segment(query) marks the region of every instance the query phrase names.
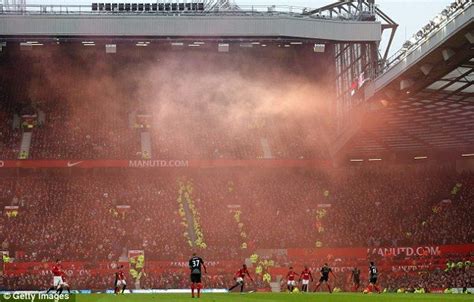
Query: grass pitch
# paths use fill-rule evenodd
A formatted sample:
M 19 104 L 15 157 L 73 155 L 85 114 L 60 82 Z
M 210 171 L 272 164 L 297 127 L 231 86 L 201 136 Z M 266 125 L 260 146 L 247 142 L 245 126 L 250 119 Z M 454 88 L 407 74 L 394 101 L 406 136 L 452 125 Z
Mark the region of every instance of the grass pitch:
M 310 302 L 314 301 L 321 302 L 374 302 L 378 301 L 383 302 L 408 302 L 412 301 L 417 302 L 436 302 L 465 301 L 474 302 L 474 295 L 452 294 L 372 294 L 336 293 L 332 294 L 324 293 L 310 293 L 306 294 L 296 293 L 291 294 L 287 293 L 253 293 L 247 294 L 229 293 L 227 294 L 203 294 L 200 299 L 193 299 L 187 294 L 128 294 L 116 296 L 108 294 L 101 294 L 79 295 L 75 296 L 77 302 L 156 302 L 164 301 L 167 302 L 187 302 L 191 301 L 214 302 L 253 302 L 257 301 L 276 302 L 281 302 L 285 301 L 294 302 Z

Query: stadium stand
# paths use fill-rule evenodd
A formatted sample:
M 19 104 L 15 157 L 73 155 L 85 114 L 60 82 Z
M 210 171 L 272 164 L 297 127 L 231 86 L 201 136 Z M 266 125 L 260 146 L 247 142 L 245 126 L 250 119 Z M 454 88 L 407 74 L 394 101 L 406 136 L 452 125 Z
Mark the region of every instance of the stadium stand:
M 18 216 L 1 215 L 2 249 L 8 249 L 18 262 L 46 262 L 68 254 L 66 261 L 86 261 L 94 263 L 116 259 L 128 249 L 143 249 L 149 261 L 184 260 L 196 247 L 190 247 L 179 224 L 180 218 L 176 199 L 179 193 L 177 181 L 184 176 L 193 183 L 192 197 L 200 217 L 206 249 L 199 249 L 204 258 L 216 261 L 242 259 L 258 249 L 299 248 L 312 248 L 318 240 L 325 247 L 365 247 L 442 245 L 472 242 L 472 224 L 468 217 L 472 211 L 473 186 L 474 176 L 470 173 L 458 174 L 442 168 L 409 168 L 387 170 L 375 168 L 356 170 L 346 175 L 331 175 L 302 170 L 212 170 L 196 173 L 191 172 L 168 175 L 149 175 L 120 172 L 100 172 L 89 175 L 29 175 L 18 177 L 1 177 L 0 194 L 2 205 L 19 206 Z M 408 287 L 424 282 L 424 275 L 408 276 L 399 272 L 388 272 L 383 285 L 390 288 Z M 183 287 L 182 280 L 173 275 L 181 272 L 172 271 L 168 281 L 153 272 L 145 284 Z M 6 283 L 14 288 L 36 284 L 38 277 L 30 276 L 31 280 L 11 278 Z M 321 203 L 330 204 L 323 221 L 323 232 L 317 229 L 317 212 Z M 359 260 L 344 258 L 342 263 L 331 259 L 335 266 L 366 265 Z M 109 278 L 102 279 L 74 280 L 78 284 L 100 284 Z M 436 255 L 439 269 L 443 269 L 447 255 Z M 298 261 L 283 257 L 277 261 L 279 266 Z M 443 273 L 430 275 L 438 283 L 444 280 Z M 236 209 L 240 212 L 241 229 L 234 218 Z M 230 280 L 222 276 L 214 276 L 217 283 Z M 121 211 L 119 205 L 130 205 L 130 210 Z M 222 275 L 233 272 L 220 267 Z M 349 287 L 345 279 L 338 285 Z M 312 267 L 318 267 L 321 262 L 315 261 Z M 407 264 L 402 258 L 394 260 Z M 391 267 L 380 264 L 385 270 Z
M 155 58 L 145 57 L 139 61 L 114 61 L 92 52 L 91 57 L 105 61 L 99 65 L 75 50 L 70 57 L 60 51 L 46 50 L 42 61 L 34 55 L 11 53 L 12 59 L 22 60 L 21 68 L 4 62 L 11 77 L 3 79 L 5 98 L 16 106 L 2 112 L 9 121 L 16 114 L 26 111 L 30 114 L 44 113 L 44 121 L 31 129 L 32 136 L 28 159 L 138 159 L 142 158 L 167 159 L 246 159 L 279 158 L 310 159 L 327 157 L 325 142 L 321 133 L 321 117 L 305 116 L 272 103 L 278 93 L 289 99 L 300 97 L 296 91 L 294 96 L 289 93 L 296 88 L 285 86 L 285 78 L 295 79 L 301 82 L 302 97 L 308 97 L 309 79 L 320 81 L 321 76 L 314 70 L 305 70 L 298 55 L 314 62 L 315 66 L 322 65 L 325 60 L 317 61 L 308 50 L 283 54 L 276 52 L 276 59 L 269 56 L 262 57 L 258 52 L 238 55 L 232 63 L 218 54 L 190 53 L 184 60 L 172 52 L 163 52 L 163 71 L 147 66 Z M 249 84 L 248 75 L 262 73 L 260 81 L 269 81 L 262 75 L 286 74 L 284 78 L 276 80 L 281 87 L 274 92 L 268 92 L 261 101 L 254 98 L 265 89 L 259 86 L 248 93 L 245 89 Z M 2 140 L 10 142 L 3 149 L 2 160 L 18 158 L 21 133 L 2 132 Z M 174 87 L 173 78 L 181 78 L 180 84 L 196 82 L 201 74 L 213 74 L 221 71 L 229 87 L 219 86 L 208 75 L 192 86 Z M 140 137 L 142 131 L 150 134 L 152 155 L 142 153 Z M 189 75 L 182 76 L 178 59 L 190 66 Z M 157 79 L 156 83 L 139 80 L 144 72 Z M 26 92 L 14 79 L 21 79 L 28 88 Z M 123 56 L 129 60 L 134 51 L 129 50 Z M 199 97 L 203 89 L 209 91 L 205 98 Z M 139 121 L 138 115 L 149 116 L 146 121 Z M 61 64 L 48 64 L 53 59 Z M 291 100 L 297 104 L 303 100 Z M 294 136 L 295 131 L 302 135 Z M 94 78 L 88 77 L 93 72 Z
M 213 37 L 152 34 L 154 30 L 179 31 L 178 22 L 188 14 L 190 24 L 200 18 L 190 12 L 168 16 L 157 13 L 146 20 L 133 12 L 121 21 L 131 23 L 105 27 L 111 36 L 103 39 L 99 29 L 112 18 L 120 19 L 110 4 L 92 4 L 93 17 L 81 7 L 63 6 L 41 6 L 35 11 L 1 8 L 0 24 L 14 19 L 24 26 L 1 28 L 8 39 L 0 41 L 0 246 L 2 260 L 0 290 L 46 290 L 51 284 L 51 264 L 57 259 L 62 259 L 67 279 L 74 289 L 104 290 L 111 287 L 118 264 L 125 264 L 131 288 L 175 289 L 189 287 L 187 258 L 195 251 L 206 260 L 210 273 L 203 282 L 210 288 L 227 288 L 233 283 L 234 271 L 246 261 L 257 280 L 251 289 L 269 291 L 277 284 L 285 291 L 284 277 L 290 265 L 298 270 L 308 264 L 317 279 L 321 264 L 328 262 L 338 277 L 332 285 L 346 291 L 352 291 L 350 270 L 356 266 L 362 269 L 362 284 L 367 286 L 367 261 L 375 261 L 381 273 L 380 285 L 389 292 L 438 292 L 456 288 L 474 288 L 474 231 L 472 223 L 474 180 L 472 161 L 459 159 L 470 157 L 474 140 L 472 94 L 472 24 L 466 12 L 472 12 L 472 2 L 457 0 L 415 34 L 393 58 L 387 58 L 397 24 L 370 1 L 342 1 L 314 10 L 278 12 L 275 6 L 249 12 L 235 6 L 221 12 L 217 7 L 202 14 L 206 30 L 213 29 Z M 232 37 L 224 47 L 210 24 L 231 17 L 235 28 L 248 28 L 248 20 L 272 21 L 258 30 L 280 22 L 277 37 L 258 38 L 254 32 L 244 39 Z M 159 26 L 150 26 L 149 42 L 133 36 L 133 30 L 143 31 L 141 20 L 161 21 L 162 16 L 168 20 Z M 25 30 L 39 23 L 45 24 L 39 41 L 24 42 Z M 380 33 L 389 28 L 392 32 L 384 56 L 378 55 Z M 301 23 L 314 24 L 323 35 L 292 33 Z M 92 18 L 97 26 L 68 26 L 73 19 L 92 23 Z M 128 27 L 130 36 L 113 37 L 113 31 Z M 50 33 L 57 25 L 73 30 L 67 34 Z M 139 252 L 147 264 L 137 263 L 131 252 Z M 167 160 L 187 165 L 166 165 Z M 90 34 L 92 42 L 82 41 Z

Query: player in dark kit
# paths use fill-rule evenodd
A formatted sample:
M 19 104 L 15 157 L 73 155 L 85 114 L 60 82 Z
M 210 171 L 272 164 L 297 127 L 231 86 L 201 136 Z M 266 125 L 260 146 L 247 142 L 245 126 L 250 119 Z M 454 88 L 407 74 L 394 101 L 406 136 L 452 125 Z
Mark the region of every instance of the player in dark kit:
M 328 265 L 326 262 L 322 268 L 321 267 L 320 273 L 321 271 L 321 276 L 319 281 L 316 285 L 314 292 L 316 292 L 322 283 L 326 283 L 329 293 L 333 293 L 332 292 L 331 288 L 328 282 L 330 273 L 332 274 L 335 279 L 336 277 L 332 271 L 332 270 Z
M 190 273 L 191 285 L 192 298 L 194 298 L 195 297 L 194 292 L 195 289 L 197 289 L 197 297 L 200 298 L 200 293 L 203 286 L 202 285 L 202 267 L 207 275 L 207 269 L 204 263 L 203 259 L 197 256 L 194 252 L 192 257 L 189 261 L 189 267 L 191 271 Z
M 246 265 L 244 264 L 243 263 L 243 267 L 236 272 L 235 277 L 236 284 L 227 290 L 230 292 L 235 288 L 239 286 L 240 286 L 240 292 L 242 293 L 243 291 L 245 282 L 244 281 L 246 274 L 253 283 L 253 280 L 249 273 Z
M 353 267 L 355 268 L 351 271 L 351 276 L 353 283 L 353 290 L 357 292 L 360 286 L 360 269 L 357 268 L 357 267 Z
M 299 281 L 301 282 L 302 280 L 302 287 L 301 291 L 304 292 L 308 292 L 308 286 L 310 281 L 313 282 L 313 277 L 311 272 L 308 267 L 309 266 L 305 266 L 305 267 L 301 274 L 300 273 L 300 277 Z
M 380 290 L 376 284 L 379 273 L 378 275 L 378 270 L 374 262 L 370 262 L 369 271 L 369 290 L 372 291 L 373 291 L 374 288 L 378 293 L 381 293 Z

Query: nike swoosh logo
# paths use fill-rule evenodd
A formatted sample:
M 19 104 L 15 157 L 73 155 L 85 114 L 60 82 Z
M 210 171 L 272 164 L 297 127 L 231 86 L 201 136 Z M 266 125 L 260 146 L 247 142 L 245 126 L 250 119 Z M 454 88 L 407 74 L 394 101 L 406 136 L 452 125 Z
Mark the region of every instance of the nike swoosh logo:
M 69 167 L 73 167 L 77 165 L 78 165 L 84 161 L 80 161 L 78 162 L 68 162 L 67 165 Z

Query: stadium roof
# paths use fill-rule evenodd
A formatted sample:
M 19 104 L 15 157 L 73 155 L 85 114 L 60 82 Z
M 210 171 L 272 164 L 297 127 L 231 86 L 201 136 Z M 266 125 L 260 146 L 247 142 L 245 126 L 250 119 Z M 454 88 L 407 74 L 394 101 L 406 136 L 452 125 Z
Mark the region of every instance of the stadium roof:
M 0 6 L 0 39 L 9 40 L 15 37 L 71 37 L 86 36 L 109 37 L 139 36 L 156 37 L 275 37 L 294 37 L 327 41 L 369 41 L 378 42 L 381 38 L 381 32 L 387 24 L 387 16 L 374 6 L 373 1 L 361 1 L 357 7 L 350 1 L 339 2 L 331 6 L 323 7 L 315 10 L 296 6 L 241 6 L 231 5 L 229 1 L 204 1 L 204 10 L 186 9 L 187 1 L 181 1 L 182 9 L 176 2 L 172 5 L 167 1 L 156 2 L 152 5 L 134 4 L 128 10 L 122 4 L 100 3 L 93 5 L 46 5 Z M 161 4 L 165 7 L 169 6 L 169 10 L 160 10 Z
M 380 158 L 395 159 L 421 157 L 442 157 L 446 155 L 460 156 L 467 153 L 474 153 L 474 33 L 473 13 L 474 7 L 468 0 L 465 6 L 460 8 L 453 17 L 426 37 L 420 35 L 421 41 L 410 50 L 405 49 L 405 54 L 399 58 L 382 74 L 365 89 L 366 104 L 362 118 L 358 120 L 357 129 L 338 152 L 344 159 L 353 158 L 359 159 Z

